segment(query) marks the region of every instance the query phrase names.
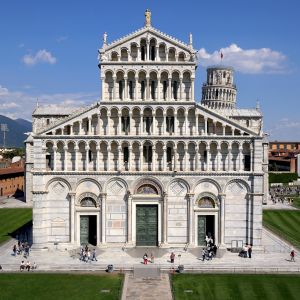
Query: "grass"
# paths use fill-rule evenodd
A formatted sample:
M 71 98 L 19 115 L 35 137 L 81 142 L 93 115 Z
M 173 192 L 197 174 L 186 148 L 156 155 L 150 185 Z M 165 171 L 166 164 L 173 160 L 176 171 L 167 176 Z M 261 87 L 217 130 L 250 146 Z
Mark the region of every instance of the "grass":
M 68 299 L 77 300 L 102 299 L 100 300 L 120 299 L 122 286 L 123 276 L 118 274 L 101 275 L 79 274 L 57 274 L 35 273 L 20 273 L 10 274 L 4 273 L 0 275 L 0 299 L 37 300 L 53 300 Z
M 0 209 L 0 245 L 9 239 L 10 239 L 12 233 L 27 223 L 32 220 L 32 209 L 30 208 L 4 208 Z
M 172 277 L 172 284 L 175 300 L 182 300 L 187 299 L 192 300 L 207 299 L 219 299 L 223 300 L 230 299 L 247 300 L 262 299 L 266 300 L 270 299 L 274 300 L 279 299 L 299 299 L 300 291 L 300 275 L 257 275 L 235 274 L 178 274 L 173 276 Z
M 293 204 L 292 205 L 297 208 L 300 209 L 300 197 L 290 197 L 293 198 Z
M 286 240 L 292 244 L 296 247 L 300 248 L 300 232 L 299 228 L 300 220 L 300 210 L 264 210 L 263 215 L 263 225 Z

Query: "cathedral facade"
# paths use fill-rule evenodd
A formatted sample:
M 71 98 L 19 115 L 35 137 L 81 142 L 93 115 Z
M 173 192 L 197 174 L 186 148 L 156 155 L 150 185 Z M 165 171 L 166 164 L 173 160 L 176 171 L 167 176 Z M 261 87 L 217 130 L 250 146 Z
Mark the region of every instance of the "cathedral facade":
M 262 224 L 262 205 L 267 200 L 268 182 L 267 172 L 268 160 L 268 146 L 262 131 L 262 115 L 259 109 L 236 109 L 236 90 L 233 68 L 221 66 L 207 68 L 207 81 L 203 84 L 201 104 L 195 101 L 195 72 L 197 67 L 196 52 L 193 47 L 191 34 L 188 43 L 184 43 L 152 27 L 150 11 L 145 12 L 146 19 L 144 27 L 109 44 L 105 33 L 103 37 L 103 45 L 99 52 L 99 66 L 102 90 L 100 101 L 90 106 L 77 109 L 62 107 L 37 107 L 33 113 L 33 130 L 26 141 L 26 199 L 33 202 L 33 244 L 41 248 L 60 245 L 70 248 L 85 244 L 110 247 L 121 246 L 195 247 L 205 245 L 205 235 L 211 235 L 218 246 L 228 248 L 250 242 L 256 247 L 261 246 Z

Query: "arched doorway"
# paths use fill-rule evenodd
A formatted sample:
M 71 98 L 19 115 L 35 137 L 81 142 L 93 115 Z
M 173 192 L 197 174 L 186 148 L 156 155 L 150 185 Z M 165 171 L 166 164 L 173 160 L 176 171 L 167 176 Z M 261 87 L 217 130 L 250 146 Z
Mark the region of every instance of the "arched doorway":
M 212 237 L 215 244 L 219 244 L 219 210 L 217 197 L 211 193 L 201 193 L 196 201 L 195 216 L 196 214 L 196 227 L 195 225 L 196 235 L 197 239 L 196 242 L 198 246 L 206 246 L 205 236 Z
M 135 242 L 136 246 L 158 246 L 161 242 L 162 224 L 161 217 L 162 203 L 161 187 L 155 182 L 151 180 L 142 180 L 137 186 L 132 197 L 133 203 L 132 211 L 133 223 L 132 221 L 133 242 Z

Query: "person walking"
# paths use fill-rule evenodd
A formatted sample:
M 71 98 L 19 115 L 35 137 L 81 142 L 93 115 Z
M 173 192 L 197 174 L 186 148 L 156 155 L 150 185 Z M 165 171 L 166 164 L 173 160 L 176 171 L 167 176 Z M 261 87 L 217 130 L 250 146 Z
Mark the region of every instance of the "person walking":
M 146 252 L 143 257 L 143 261 L 145 265 L 148 263 L 148 256 Z
M 173 251 L 170 256 L 170 260 L 172 264 L 173 262 L 174 264 L 175 254 Z
M 96 255 L 96 251 L 97 250 L 93 249 L 92 257 L 92 261 L 97 261 Z
M 248 258 L 250 258 L 251 260 L 252 254 L 252 244 L 249 244 L 248 249 Z
M 291 260 L 291 261 L 295 262 L 295 253 L 294 249 L 292 249 L 290 254 Z
M 13 247 L 13 253 L 16 258 L 16 256 L 17 248 L 15 244 Z
M 205 248 L 203 248 L 202 253 L 202 261 L 206 260 L 205 259 L 206 253 Z
M 154 255 L 155 254 L 151 253 L 150 258 L 151 263 L 154 263 Z

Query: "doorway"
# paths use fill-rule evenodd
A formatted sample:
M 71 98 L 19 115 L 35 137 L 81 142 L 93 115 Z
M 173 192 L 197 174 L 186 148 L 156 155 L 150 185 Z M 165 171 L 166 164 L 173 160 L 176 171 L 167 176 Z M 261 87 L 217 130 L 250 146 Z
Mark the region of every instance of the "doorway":
M 81 215 L 80 218 L 80 244 L 88 245 L 89 244 L 96 246 L 97 244 L 97 216 L 95 215 L 89 215 L 91 216 L 85 215 Z
M 205 240 L 206 236 L 211 236 L 215 243 L 215 216 L 213 215 L 199 215 L 198 218 L 198 246 L 204 246 L 206 245 L 206 241 Z
M 158 246 L 158 205 L 136 205 L 136 246 Z

